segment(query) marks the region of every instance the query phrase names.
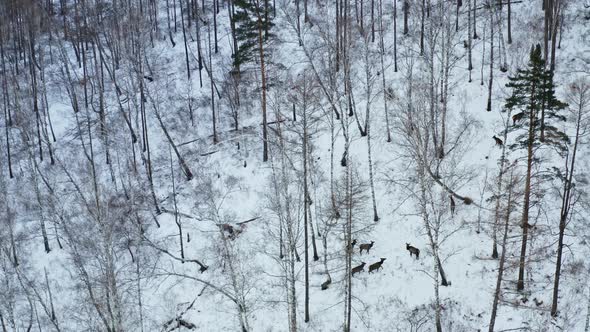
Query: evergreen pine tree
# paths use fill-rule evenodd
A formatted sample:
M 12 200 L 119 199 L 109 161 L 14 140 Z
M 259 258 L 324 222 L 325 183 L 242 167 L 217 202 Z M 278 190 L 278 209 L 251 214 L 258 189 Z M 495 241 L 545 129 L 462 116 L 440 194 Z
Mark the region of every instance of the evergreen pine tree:
M 516 143 L 510 146 L 511 150 L 527 148 L 527 166 L 526 181 L 524 191 L 524 198 L 522 222 L 521 226 L 523 230 L 517 287 L 519 291 L 524 289 L 524 275 L 529 224 L 529 215 L 531 191 L 531 182 L 532 166 L 535 161 L 534 150 L 542 145 L 551 146 L 562 152 L 566 151 L 569 140 L 566 134 L 553 124 L 557 121 L 565 121 L 565 117 L 559 113 L 568 105 L 556 99 L 552 71 L 546 69 L 539 43 L 531 49 L 529 62 L 526 69 L 520 69 L 514 77 L 509 77 L 510 82 L 506 86 L 512 89 L 512 94 L 506 101 L 505 108 L 514 112 L 512 130 L 520 132 L 516 139 Z
M 234 3 L 236 10 L 234 17 L 236 28 L 236 38 L 239 44 L 238 48 L 235 52 L 234 59 L 234 66 L 238 71 L 242 64 L 252 61 L 254 56 L 258 53 L 260 48 L 259 33 L 264 32 L 264 42 L 267 41 L 270 35 L 269 30 L 273 26 L 272 19 L 268 14 L 270 10 L 268 0 L 235 0 Z
M 569 140 L 566 134 L 554 125 L 554 122 L 565 121 L 565 117 L 559 113 L 568 106 L 555 97 L 555 86 L 553 80 L 553 72 L 545 67 L 545 62 L 542 57 L 541 48 L 538 44 L 531 49 L 529 64 L 526 69 L 519 69 L 514 77 L 509 77 L 509 82 L 506 86 L 512 89 L 512 95 L 506 99 L 505 108 L 512 110 L 514 122 L 511 131 L 521 131 L 514 144 L 509 147 L 512 149 L 527 148 L 531 143 L 534 148 L 543 144 L 555 147 L 561 151 L 565 150 Z
M 271 19 L 269 16 L 269 0 L 235 0 L 234 5 L 236 8 L 234 19 L 236 26 L 236 38 L 239 44 L 234 56 L 234 72 L 239 74 L 241 65 L 252 60 L 256 53 L 259 56 L 261 88 L 261 99 L 262 121 L 263 160 L 265 163 L 268 159 L 268 133 L 266 103 L 266 91 L 267 87 L 265 63 L 265 43 L 270 36 L 269 31 L 272 25 Z

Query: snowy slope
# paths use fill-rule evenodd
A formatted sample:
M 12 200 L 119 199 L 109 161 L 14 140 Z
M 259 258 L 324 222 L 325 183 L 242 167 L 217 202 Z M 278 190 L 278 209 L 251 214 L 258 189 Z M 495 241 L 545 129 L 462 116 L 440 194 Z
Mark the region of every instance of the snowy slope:
M 209 269 L 201 274 L 196 263 L 182 263 L 146 244 L 139 257 L 147 263 L 140 282 L 143 324 L 129 319 L 126 328 L 131 331 L 161 331 L 165 322 L 185 311 L 182 318 L 195 324 L 197 331 L 238 331 L 240 326 L 235 302 L 218 290 L 242 297 L 247 305 L 250 331 L 288 331 L 288 322 L 284 271 L 286 263 L 278 258 L 277 217 L 269 207 L 272 195 L 272 167 L 278 163 L 278 152 L 271 147 L 272 161 L 262 163 L 259 90 L 256 78 L 246 82 L 239 133 L 234 131 L 226 99 L 216 99 L 220 143 L 212 145 L 209 77 L 203 70 L 203 87 L 199 87 L 198 68 L 193 57 L 191 80 L 187 82 L 181 31 L 175 33 L 176 48 L 163 35 L 149 51 L 154 81 L 146 84 L 148 90 L 162 101 L 160 110 L 176 144 L 196 177 L 187 182 L 174 161 L 175 183 L 183 232 L 190 234 L 190 242 L 184 242 L 186 258 L 205 262 Z M 472 121 L 472 126 L 442 172 L 455 176 L 452 190 L 474 199 L 475 205 L 458 204 L 455 216 L 445 215 L 445 233 L 450 236 L 441 245 L 441 256 L 450 285 L 440 288 L 444 331 L 487 331 L 499 261 L 491 259 L 491 224 L 494 219 L 493 191 L 501 151 L 491 137 L 502 133 L 505 114 L 500 109 L 509 92 L 505 87 L 507 76 L 526 63 L 531 44 L 542 39 L 542 13 L 536 0 L 513 4 L 513 45 L 506 45 L 508 72 L 494 71 L 493 112 L 486 112 L 489 58 L 482 64 L 482 38 L 474 41 L 472 82 L 468 83 L 467 62 L 460 44 L 455 51 L 462 56 L 451 75 L 452 91 L 449 103 L 449 128 L 459 128 L 464 120 Z M 399 98 L 390 102 L 389 111 L 392 123 L 392 142 L 387 142 L 382 95 L 378 93 L 371 105 L 372 150 L 379 221 L 374 223 L 368 183 L 367 142 L 351 121 L 351 159 L 357 181 L 362 182 L 365 199 L 355 212 L 354 237 L 361 243 L 376 242 L 369 254 L 354 253 L 353 266 L 386 258 L 382 269 L 374 273 L 361 272 L 353 277 L 352 331 L 433 331 L 434 299 L 433 270 L 434 262 L 418 207 L 411 194 L 416 175 L 402 144 L 398 118 L 404 96 L 404 61 L 400 61 L 400 71 L 392 71 L 392 29 L 388 28 L 385 76 Z M 520 228 L 512 226 L 501 300 L 495 331 L 583 331 L 588 296 L 588 247 L 581 222 L 572 222 L 566 240 L 569 246 L 564 258 L 559 318 L 551 319 L 549 313 L 552 292 L 559 200 L 555 193 L 547 191 L 538 228 L 543 229 L 529 247 L 540 258 L 531 264 L 533 282 L 525 295 L 515 292 Z M 303 322 L 303 262 L 296 262 L 298 328 L 302 331 L 340 331 L 344 320 L 344 217 L 329 230 L 326 253 L 320 236 L 316 236 L 320 260 L 310 264 L 310 322 Z M 20 233 L 32 232 L 30 256 L 26 263 L 31 279 L 42 280 L 44 268 L 48 269 L 55 305 L 64 331 L 86 330 L 87 305 L 75 315 L 71 314 L 86 297 L 76 284 L 68 247 L 45 254 L 37 227 L 33 223 L 21 225 Z M 313 156 L 312 213 L 316 233 L 321 232 L 330 212 L 330 154 L 335 153 L 335 176 L 341 181 L 345 170 L 339 165 L 344 139 L 339 132 L 332 152 L 328 116 L 323 116 L 312 139 Z M 590 23 L 582 15 L 588 11 L 580 1 L 570 1 L 555 76 L 562 96 L 564 86 L 577 77 L 587 77 L 590 66 Z M 270 83 L 294 77 L 309 65 L 284 12 L 278 11 L 269 68 Z M 76 159 L 75 119 L 59 80 L 59 65 L 48 68 L 50 79 L 57 83 L 49 90 L 49 108 L 59 143 L 55 149 L 65 163 Z M 169 145 L 150 108 L 148 119 L 156 195 L 162 207 L 174 212 Z M 161 226 L 157 228 L 151 218 L 145 216 L 147 239 L 179 256 L 178 232 L 174 213 L 165 212 L 155 217 Z M 226 8 L 221 7 L 218 54 L 213 54 L 213 76 L 219 87 L 230 64 L 230 34 Z M 237 238 L 229 241 L 237 281 L 231 278 L 218 224 L 251 220 Z M 278 101 L 288 98 L 279 88 L 269 88 L 269 117 L 272 122 Z M 312 20 L 322 20 L 334 10 L 328 5 L 309 4 Z M 191 94 L 197 105 L 194 126 L 187 121 L 187 96 Z M 288 120 L 280 124 L 283 131 L 295 131 L 301 120 L 291 122 L 289 109 L 281 110 Z M 358 108 L 364 115 L 362 76 L 355 79 Z M 319 289 L 325 278 L 323 260 L 325 254 L 333 282 L 327 290 Z M 302 171 L 300 151 L 291 151 L 288 156 L 300 175 Z M 581 147 L 581 173 L 588 169 L 588 145 Z M 420 259 L 411 258 L 404 244 L 409 243 L 421 249 Z M 132 294 L 136 281 L 122 277 L 123 289 Z M 121 275 L 133 266 L 128 257 L 120 257 Z M 400 35 L 401 53 L 416 40 Z M 391 3 L 384 4 L 386 26 L 391 26 Z M 129 142 L 121 124 L 114 141 Z M 301 187 L 294 177 L 292 185 L 297 199 L 302 200 Z M 317 33 L 312 26 L 305 34 L 311 45 Z M 102 164 L 103 186 L 108 186 L 108 169 Z M 302 256 L 304 239 L 299 235 L 296 248 Z M 331 111 L 324 99 L 317 113 Z M 129 295 L 124 306 L 135 307 L 134 296 Z M 191 54 L 196 54 L 196 42 L 188 42 Z M 115 111 L 118 102 L 111 98 L 107 103 Z M 138 317 L 137 309 L 129 309 L 129 317 Z M 521 212 L 517 209 L 513 217 L 515 226 Z M 562 165 L 558 159 L 546 164 Z M 482 17 L 479 34 L 485 29 Z M 533 298 L 544 302 L 537 307 Z M 256 63 L 248 70 L 255 74 Z

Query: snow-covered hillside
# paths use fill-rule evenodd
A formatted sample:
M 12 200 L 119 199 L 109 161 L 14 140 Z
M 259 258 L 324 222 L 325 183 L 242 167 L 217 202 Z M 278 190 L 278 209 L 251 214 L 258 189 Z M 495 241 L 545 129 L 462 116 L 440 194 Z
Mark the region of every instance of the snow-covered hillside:
M 543 1 L 433 0 L 338 0 L 334 1 L 282 0 L 79 0 L 15 1 L 0 1 L 0 106 L 0 319 L 1 331 L 479 331 L 588 331 L 590 312 L 590 245 L 588 188 L 590 111 L 590 5 L 587 0 L 546 0 L 554 15 L 544 15 Z M 515 91 L 505 85 L 530 63 L 531 48 L 539 43 L 544 55 L 545 23 L 555 30 L 548 38 L 548 59 L 554 59 L 555 96 L 570 105 L 560 112 L 568 121 L 547 117 L 545 127 L 565 132 L 569 139 L 562 151 L 541 140 L 531 150 L 535 155 L 527 160 L 527 148 L 517 148 L 522 133 L 528 133 L 528 108 L 508 109 L 505 102 Z M 562 206 L 569 206 L 566 214 L 556 312 L 552 314 Z M 561 203 L 576 149 L 568 203 Z M 517 290 L 519 267 L 523 266 L 523 290 Z M 263 142 L 267 142 L 268 160 L 263 161 Z M 523 230 L 529 246 L 522 252 Z M 530 182 L 527 187 L 527 163 L 530 159 Z M 551 57 L 552 39 L 557 47 Z

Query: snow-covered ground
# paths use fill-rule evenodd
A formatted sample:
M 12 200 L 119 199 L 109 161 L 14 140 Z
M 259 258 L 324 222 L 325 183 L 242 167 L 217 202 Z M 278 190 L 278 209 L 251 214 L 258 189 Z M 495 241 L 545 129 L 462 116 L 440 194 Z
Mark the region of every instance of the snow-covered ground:
M 181 262 L 152 247 L 159 246 L 179 258 L 178 228 L 175 220 L 169 144 L 158 123 L 150 102 L 146 103 L 155 192 L 161 207 L 168 211 L 154 217 L 162 227 L 156 227 L 151 210 L 141 211 L 150 242 L 134 252 L 143 262 L 139 283 L 127 250 L 117 250 L 117 279 L 122 292 L 126 331 L 161 331 L 165 323 L 180 314 L 199 331 L 239 331 L 237 304 L 230 297 L 244 297 L 250 331 L 288 331 L 288 317 L 284 270 L 286 263 L 278 258 L 278 219 L 270 207 L 274 195 L 272 167 L 278 167 L 280 151 L 271 143 L 271 161 L 262 162 L 261 119 L 257 64 L 249 64 L 252 75 L 242 88 L 240 123 L 244 130 L 234 131 L 227 100 L 216 98 L 220 143 L 212 143 L 209 75 L 203 70 L 203 88 L 200 87 L 196 59 L 191 59 L 191 79 L 187 82 L 181 29 L 174 36 L 177 45 L 173 49 L 164 33 L 147 52 L 154 81 L 145 83 L 149 93 L 158 99 L 163 120 L 196 178 L 186 181 L 174 157 L 174 167 L 179 216 L 183 226 L 185 258 L 201 260 L 209 268 L 201 274 L 197 263 Z M 387 143 L 382 94 L 376 92 L 371 105 L 371 138 L 376 199 L 380 220 L 374 223 L 368 182 L 367 137 L 361 137 L 353 121 L 350 128 L 352 142 L 350 157 L 356 180 L 362 184 L 364 198 L 355 211 L 353 237 L 360 243 L 375 242 L 369 254 L 354 251 L 352 267 L 363 262 L 370 264 L 386 258 L 382 269 L 369 274 L 368 269 L 352 277 L 352 331 L 434 331 L 434 309 L 433 258 L 419 207 L 411 193 L 416 174 L 400 138 L 399 111 L 404 108 L 408 48 L 416 45 L 416 30 L 408 36 L 401 35 L 401 1 L 398 5 L 399 72 L 393 72 L 392 3 L 384 4 L 386 79 L 398 97 L 388 103 L 393 141 Z M 531 44 L 542 41 L 542 12 L 538 1 L 525 1 L 512 4 L 512 45 L 506 45 L 508 72 L 494 71 L 493 112 L 486 112 L 489 73 L 488 42 L 482 65 L 482 54 L 486 17 L 478 18 L 479 39 L 473 41 L 473 81 L 468 83 L 466 51 L 460 44 L 454 50 L 460 58 L 451 74 L 448 129 L 452 138 L 465 119 L 472 125 L 442 171 L 454 176 L 453 190 L 477 203 L 468 206 L 458 201 L 455 216 L 445 215 L 444 234 L 449 235 L 439 250 L 450 286 L 441 288 L 443 331 L 487 331 L 497 278 L 498 260 L 490 258 L 492 248 L 491 229 L 494 218 L 494 192 L 501 150 L 491 137 L 502 133 L 505 120 L 501 105 L 510 92 L 505 86 L 507 77 L 526 64 Z M 535 261 L 530 262 L 525 293 L 516 293 L 517 262 L 520 251 L 520 200 L 513 214 L 503 285 L 495 331 L 583 331 L 587 313 L 589 268 L 586 211 L 581 205 L 566 234 L 559 317 L 550 318 L 560 198 L 550 189 L 545 194 L 529 249 Z M 298 331 L 340 331 L 344 320 L 345 245 L 343 230 L 345 218 L 331 221 L 335 224 L 328 233 L 323 233 L 330 214 L 330 108 L 318 87 L 317 132 L 312 135 L 312 221 L 316 232 L 328 236 L 326 252 L 320 235 L 316 237 L 319 261 L 310 260 L 310 322 L 304 322 L 304 277 L 302 221 L 297 222 L 297 250 L 303 260 L 295 263 Z M 98 319 L 86 301 L 88 296 L 80 285 L 69 245 L 59 251 L 51 225 L 51 253 L 45 253 L 35 217 L 19 217 L 19 242 L 26 245 L 26 275 L 43 289 L 46 268 L 61 331 L 94 330 L 89 326 L 99 326 Z M 284 15 L 295 6 L 289 3 L 285 11 L 278 9 L 269 56 L 269 121 L 276 120 L 277 105 L 290 97 L 278 85 L 306 69 L 311 78 L 308 59 L 297 43 L 297 37 Z M 556 69 L 557 95 L 563 97 L 564 87 L 578 77 L 590 78 L 590 23 L 584 1 L 569 1 Z M 48 66 L 49 108 L 57 138 L 55 153 L 67 167 L 82 159 L 75 118 L 59 75 L 60 65 Z M 228 68 L 231 37 L 225 2 L 219 16 L 219 53 L 213 55 L 214 80 L 224 94 L 222 82 Z M 127 129 L 120 120 L 115 97 L 106 101 L 113 132 L 113 145 L 130 145 Z M 301 207 L 301 152 L 295 149 L 287 154 L 300 176 L 290 179 L 296 200 Z M 331 21 L 332 3 L 309 2 L 311 22 Z M 218 224 L 251 220 L 234 240 L 223 241 Z M 344 140 L 338 123 L 334 155 L 334 175 L 341 183 L 345 168 L 340 166 Z M 294 140 L 301 121 L 291 122 L 291 109 L 280 110 L 287 120 L 279 125 Z M 353 83 L 360 117 L 364 117 L 363 77 L 359 75 Z M 47 170 L 64 198 L 74 194 L 69 186 L 60 186 L 64 172 Z M 305 41 L 312 45 L 324 23 L 306 28 Z M 137 143 L 135 150 L 142 185 L 147 197 L 148 187 Z M 588 171 L 588 145 L 580 147 L 580 173 Z M 100 160 L 101 187 L 110 188 L 109 168 Z M 195 124 L 188 121 L 187 98 L 189 94 L 195 99 Z M 320 288 L 325 280 L 324 255 L 333 281 L 327 291 Z M 141 289 L 143 324 L 138 323 L 137 286 Z M 411 258 L 405 243 L 421 249 L 420 259 Z M 127 147 L 119 149 L 113 157 L 125 163 Z M 355 54 L 355 72 L 362 73 L 362 57 Z M 161 9 L 161 22 L 165 24 L 165 1 L 156 1 Z M 18 182 L 5 181 L 8 191 L 19 189 Z M 562 166 L 563 161 L 554 159 L 542 164 Z M 187 43 L 192 55 L 196 54 L 196 41 Z M 223 258 L 228 244 L 233 263 Z M 16 197 L 36 200 L 33 193 Z M 381 78 L 375 82 L 375 90 L 381 89 Z M 47 324 L 43 331 L 54 331 L 54 326 Z M 90 196 L 91 186 L 81 189 Z M 23 213 L 28 205 L 19 201 Z M 419 77 L 425 68 L 417 65 Z M 508 156 L 513 160 L 520 152 Z M 85 264 L 94 264 L 90 257 Z

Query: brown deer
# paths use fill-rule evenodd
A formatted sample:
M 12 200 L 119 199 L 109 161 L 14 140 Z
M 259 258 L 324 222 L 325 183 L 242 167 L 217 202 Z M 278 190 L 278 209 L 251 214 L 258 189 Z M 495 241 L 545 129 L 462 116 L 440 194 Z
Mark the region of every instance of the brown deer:
M 408 243 L 406 243 L 406 248 L 410 253 L 411 258 L 413 254 L 415 255 L 417 260 L 419 259 L 420 250 L 417 248 L 412 246 Z
M 355 239 L 353 239 L 351 243 L 350 242 L 348 246 L 347 244 L 347 249 L 348 251 L 352 251 L 353 250 L 355 245 L 357 244 L 357 240 Z
M 495 140 L 495 144 L 499 146 L 502 146 L 503 145 L 503 141 L 499 138 L 494 135 L 492 138 Z
M 513 124 L 514 126 L 516 122 L 518 122 L 523 119 L 523 118 L 525 114 L 526 113 L 523 112 L 515 114 L 512 116 Z
M 361 255 L 364 249 L 367 253 L 369 253 L 374 243 L 374 241 L 371 241 L 371 243 L 360 244 L 359 249 L 360 247 L 360 251 Z
M 356 273 L 360 273 L 358 272 L 364 271 L 364 267 L 366 263 L 364 262 L 362 262 L 361 265 L 355 266 L 357 267 L 352 268 L 352 270 L 351 272 L 354 277 L 355 272 Z
M 370 265 L 369 268 L 369 273 L 373 272 L 371 271 L 377 270 L 381 268 L 383 263 L 386 259 L 387 258 L 381 258 L 380 261 Z

